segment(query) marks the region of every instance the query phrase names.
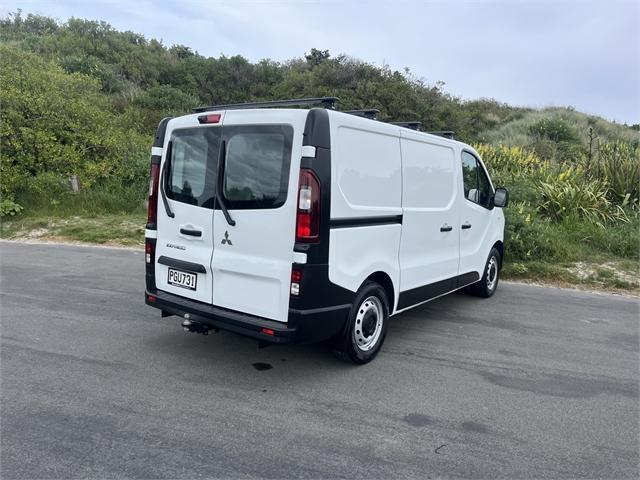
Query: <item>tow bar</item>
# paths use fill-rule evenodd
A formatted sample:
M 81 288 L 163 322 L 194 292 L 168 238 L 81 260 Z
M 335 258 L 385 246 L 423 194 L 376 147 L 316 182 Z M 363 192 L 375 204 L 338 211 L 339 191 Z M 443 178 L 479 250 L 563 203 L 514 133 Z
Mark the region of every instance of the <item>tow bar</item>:
M 211 332 L 217 333 L 220 330 L 201 323 L 193 322 L 187 318 L 181 324 L 185 332 L 199 333 L 200 334 L 207 335 Z

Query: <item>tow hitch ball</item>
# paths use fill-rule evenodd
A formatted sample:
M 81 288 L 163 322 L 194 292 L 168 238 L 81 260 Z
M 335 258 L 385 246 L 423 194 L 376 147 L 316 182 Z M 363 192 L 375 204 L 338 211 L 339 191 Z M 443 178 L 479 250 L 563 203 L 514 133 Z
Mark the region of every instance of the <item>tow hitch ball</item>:
M 212 331 L 217 333 L 219 329 L 214 329 L 204 324 L 193 322 L 187 318 L 181 324 L 185 332 L 199 333 L 204 335 L 208 335 Z

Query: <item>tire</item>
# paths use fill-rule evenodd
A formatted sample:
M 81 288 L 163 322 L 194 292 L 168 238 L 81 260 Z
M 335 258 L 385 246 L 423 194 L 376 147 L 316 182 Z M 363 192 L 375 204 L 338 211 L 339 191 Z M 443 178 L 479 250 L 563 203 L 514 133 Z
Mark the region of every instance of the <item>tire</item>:
M 343 332 L 336 340 L 334 352 L 338 358 L 358 364 L 364 364 L 370 362 L 379 352 L 386 336 L 389 314 L 389 310 L 387 296 L 383 288 L 377 283 L 368 281 L 359 290 L 353 303 Z
M 492 248 L 485 264 L 483 276 L 480 281 L 466 288 L 468 292 L 478 297 L 487 298 L 491 297 L 496 291 L 498 286 L 501 266 L 501 256 L 499 252 L 496 248 Z

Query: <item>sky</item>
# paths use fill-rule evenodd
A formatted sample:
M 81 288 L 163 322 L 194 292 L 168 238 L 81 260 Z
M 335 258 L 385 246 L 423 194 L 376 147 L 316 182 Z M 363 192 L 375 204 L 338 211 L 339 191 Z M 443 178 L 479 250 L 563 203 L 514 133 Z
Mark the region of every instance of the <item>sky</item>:
M 302 56 L 312 48 L 327 49 L 334 56 L 342 53 L 376 65 L 387 65 L 393 69 L 409 68 L 412 74 L 430 84 L 442 81 L 448 93 L 466 99 L 491 98 L 514 105 L 538 107 L 567 106 L 622 123 L 640 124 L 640 0 L 422 0 L 299 1 L 269 0 L 206 1 L 202 0 L 0 0 L 0 16 L 21 8 L 24 15 L 34 12 L 64 21 L 71 17 L 104 20 L 119 30 L 129 30 L 162 40 L 165 45 L 183 44 L 206 56 L 241 55 L 252 61 L 269 58 L 278 62 Z

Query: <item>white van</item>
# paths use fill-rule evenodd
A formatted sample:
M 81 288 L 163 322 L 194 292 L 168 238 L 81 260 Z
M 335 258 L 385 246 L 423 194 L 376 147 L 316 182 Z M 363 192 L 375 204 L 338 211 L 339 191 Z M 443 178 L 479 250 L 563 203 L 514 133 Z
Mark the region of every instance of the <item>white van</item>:
M 494 188 L 479 155 L 471 147 L 457 141 L 333 109 L 334 97 L 206 107 L 193 114 L 163 120 L 158 127 L 151 156 L 151 179 L 146 236 L 146 303 L 162 310 L 162 316 L 183 316 L 183 328 L 197 332 L 224 329 L 273 343 L 335 339 L 336 351 L 357 364 L 369 362 L 379 351 L 385 337 L 390 316 L 466 286 L 478 296 L 489 297 L 496 291 L 503 255 L 504 214 L 499 207 L 507 206 L 508 191 Z M 277 108 L 317 104 L 321 108 Z

